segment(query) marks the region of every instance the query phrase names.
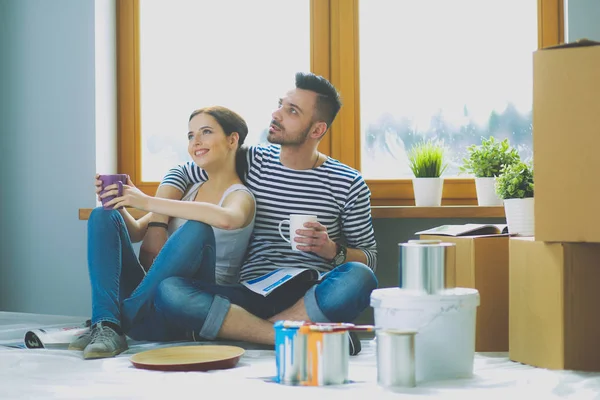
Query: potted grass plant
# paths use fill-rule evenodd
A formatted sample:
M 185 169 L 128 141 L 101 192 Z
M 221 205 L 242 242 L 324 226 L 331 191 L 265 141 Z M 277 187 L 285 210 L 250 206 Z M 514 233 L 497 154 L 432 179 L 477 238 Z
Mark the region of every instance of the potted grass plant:
M 488 139 L 482 138 L 480 145 L 472 145 L 467 148 L 467 157 L 463 159 L 463 164 L 460 168 L 460 172 L 465 172 L 473 175 L 475 179 L 476 191 L 479 206 L 499 206 L 503 205 L 503 201 L 497 194 L 495 190 L 495 182 L 503 167 L 520 161 L 520 157 L 516 149 L 510 146 L 508 139 L 497 141 L 492 135 Z
M 430 140 L 420 142 L 414 145 L 409 149 L 408 154 L 409 164 L 414 176 L 412 180 L 416 206 L 440 206 L 442 197 L 443 179 L 441 176 L 447 167 L 445 160 L 445 148 L 441 142 Z
M 495 188 L 497 195 L 504 201 L 505 212 L 509 233 L 519 236 L 534 236 L 534 177 L 532 163 L 519 162 L 504 166 L 496 180 Z

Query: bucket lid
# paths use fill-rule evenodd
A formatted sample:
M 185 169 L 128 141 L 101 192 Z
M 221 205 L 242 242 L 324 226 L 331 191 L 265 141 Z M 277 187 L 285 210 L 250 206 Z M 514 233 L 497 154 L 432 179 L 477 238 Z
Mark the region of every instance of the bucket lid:
M 420 248 L 439 247 L 455 247 L 457 244 L 449 242 L 444 242 L 440 240 L 436 239 L 416 239 L 414 240 L 410 240 L 405 243 L 399 243 L 397 246 L 407 248 L 415 248 L 422 247 Z
M 381 336 L 381 335 L 396 336 L 413 336 L 417 334 L 419 332 L 415 329 L 402 329 L 384 328 L 380 328 L 379 330 L 378 328 L 376 335 Z
M 435 239 L 418 239 L 414 240 L 410 240 L 409 239 L 408 244 L 422 245 L 429 244 L 441 244 L 442 242 L 441 240 Z
M 480 305 L 480 298 L 478 290 L 470 288 L 461 288 L 445 289 L 436 294 L 425 294 L 419 291 L 404 289 L 397 287 L 392 287 L 373 290 L 370 297 L 370 306 L 378 308 L 404 308 L 407 304 L 424 303 L 455 304 L 475 307 Z

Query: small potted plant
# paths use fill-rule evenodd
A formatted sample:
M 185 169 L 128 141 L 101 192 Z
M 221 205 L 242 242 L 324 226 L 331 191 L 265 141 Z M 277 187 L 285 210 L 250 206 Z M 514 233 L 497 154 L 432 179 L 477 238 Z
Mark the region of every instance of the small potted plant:
M 497 195 L 504 201 L 505 212 L 509 233 L 519 236 L 534 236 L 534 178 L 532 164 L 520 161 L 516 163 L 507 165 L 502 169 L 500 174 L 497 178 L 495 187 Z
M 430 139 L 416 144 L 411 147 L 408 152 L 409 164 L 414 175 L 413 186 L 416 206 L 440 206 L 442 197 L 443 179 L 441 176 L 447 167 L 447 163 L 444 161 L 445 155 L 445 148 L 442 143 Z
M 498 206 L 503 204 L 502 199 L 498 197 L 495 191 L 495 182 L 503 167 L 509 165 L 519 162 L 520 158 L 516 149 L 510 146 L 508 139 L 497 141 L 492 135 L 488 139 L 482 138 L 481 145 L 472 145 L 467 148 L 467 157 L 463 159 L 463 164 L 460 168 L 460 171 L 474 175 L 478 202 L 479 206 Z

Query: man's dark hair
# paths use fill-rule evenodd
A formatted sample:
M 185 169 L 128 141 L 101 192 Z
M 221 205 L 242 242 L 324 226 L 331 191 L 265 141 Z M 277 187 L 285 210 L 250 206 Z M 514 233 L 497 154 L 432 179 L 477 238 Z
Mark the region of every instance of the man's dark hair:
M 295 76 L 295 88 L 312 91 L 318 94 L 315 109 L 315 119 L 324 121 L 329 129 L 342 105 L 340 96 L 335 87 L 325 78 L 311 73 L 298 72 Z

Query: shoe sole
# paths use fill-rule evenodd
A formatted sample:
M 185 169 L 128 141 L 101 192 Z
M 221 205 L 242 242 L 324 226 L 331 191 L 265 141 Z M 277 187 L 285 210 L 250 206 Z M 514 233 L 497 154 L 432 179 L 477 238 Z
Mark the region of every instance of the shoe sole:
M 98 352 L 90 352 L 86 354 L 83 355 L 84 359 L 94 359 L 109 358 L 114 357 L 118 355 L 127 350 L 128 349 L 125 349 L 121 350 L 116 350 L 110 353 Z
M 68 350 L 83 351 L 85 349 L 85 345 L 84 347 L 69 345 L 68 348 Z
M 75 342 L 69 344 L 68 349 L 68 350 L 83 351 L 91 341 L 91 337 L 89 337 L 86 343 L 81 343 L 81 345 L 78 345 L 74 343 Z

